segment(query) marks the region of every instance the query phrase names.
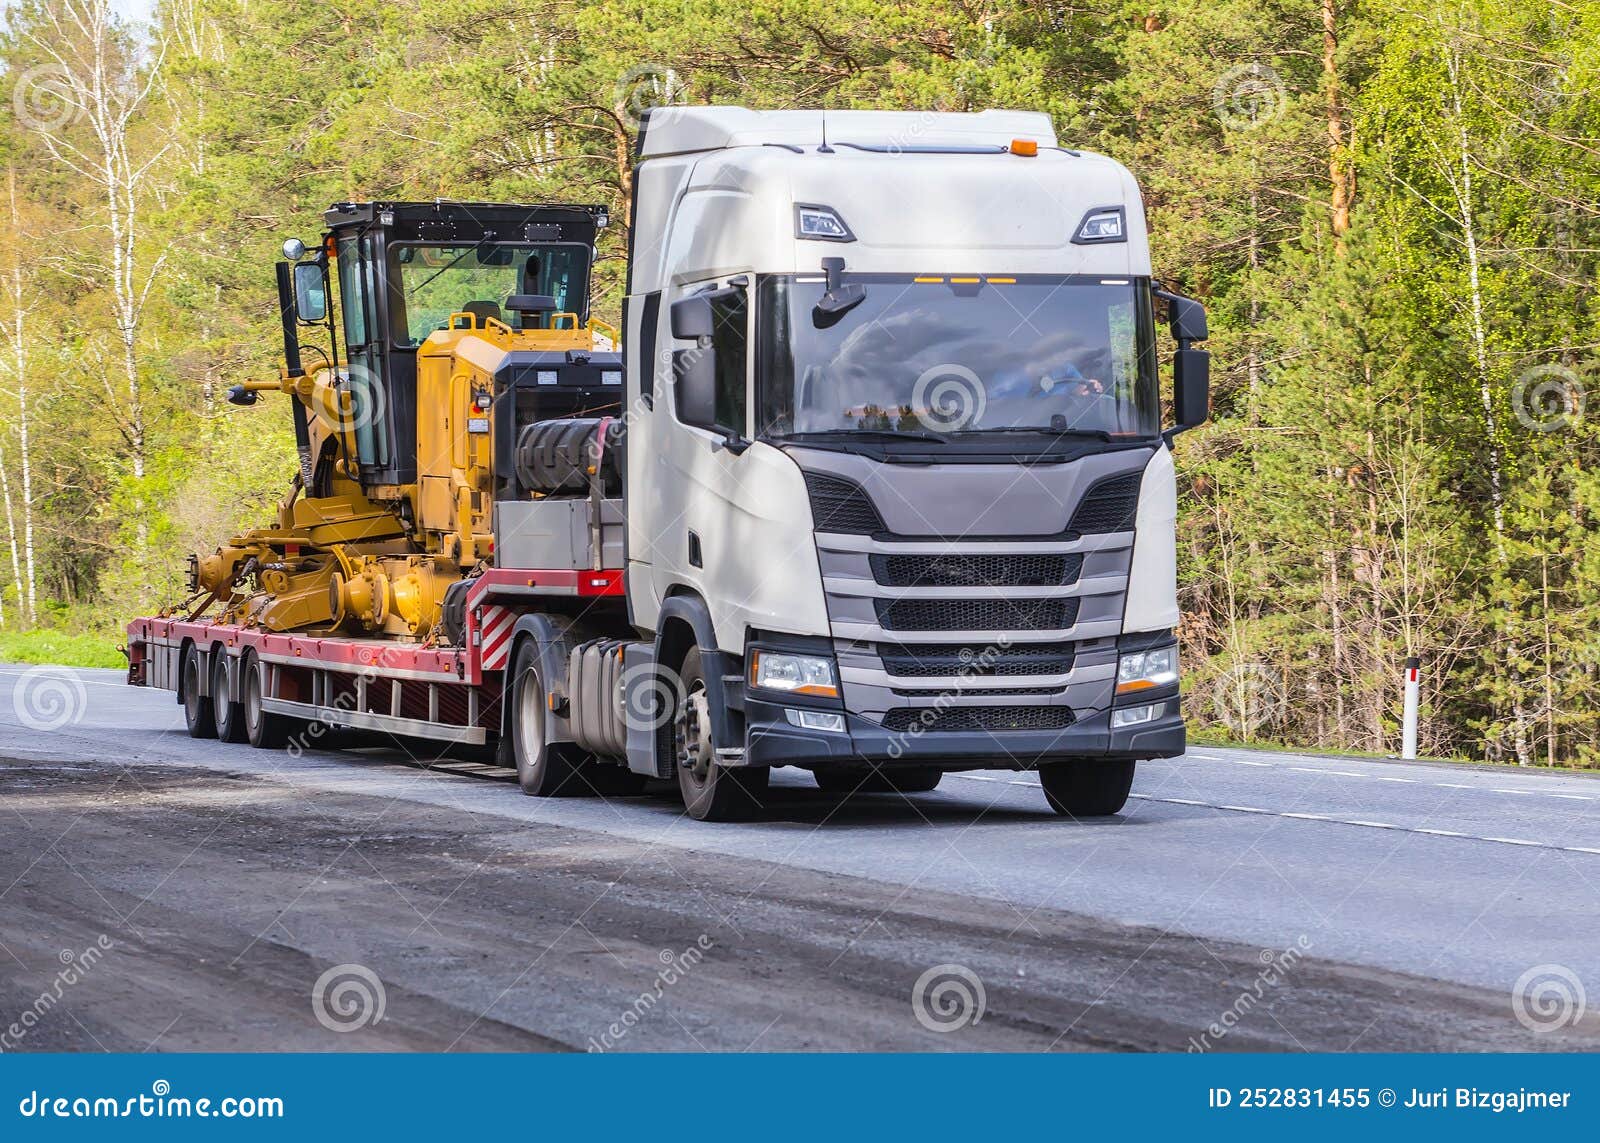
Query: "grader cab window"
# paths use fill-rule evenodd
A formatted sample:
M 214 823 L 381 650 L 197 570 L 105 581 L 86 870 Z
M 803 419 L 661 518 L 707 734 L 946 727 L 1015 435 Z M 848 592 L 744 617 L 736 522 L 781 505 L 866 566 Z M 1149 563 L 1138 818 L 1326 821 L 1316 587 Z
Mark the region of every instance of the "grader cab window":
M 374 273 L 373 247 L 371 236 L 348 236 L 339 238 L 337 264 L 348 361 L 343 370 L 353 418 L 357 459 L 362 466 L 381 467 L 390 463 L 390 441 L 386 413 L 389 402 L 384 387 L 380 339 L 373 333 L 379 326 L 376 318 L 377 286 Z
M 551 313 L 516 313 L 504 308 L 511 295 L 536 294 L 554 296 L 557 312 L 583 315 L 589 251 L 583 245 L 487 243 L 448 245 L 401 244 L 390 248 L 391 274 L 399 284 L 404 313 L 395 315 L 396 338 L 402 346 L 418 346 L 431 334 L 445 327 L 453 313 L 471 313 L 480 321 L 489 317 L 516 329 L 551 328 Z

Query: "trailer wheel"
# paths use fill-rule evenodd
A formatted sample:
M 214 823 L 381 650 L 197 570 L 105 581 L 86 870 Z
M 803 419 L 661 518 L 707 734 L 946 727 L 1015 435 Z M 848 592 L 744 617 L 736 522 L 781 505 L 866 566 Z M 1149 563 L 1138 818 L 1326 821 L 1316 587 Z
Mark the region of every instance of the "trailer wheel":
M 212 686 L 212 703 L 216 727 L 216 735 L 219 740 L 231 743 L 242 743 L 246 741 L 245 722 L 242 703 L 230 701 L 229 664 L 227 652 L 219 647 L 213 651 L 211 680 Z
M 285 748 L 299 721 L 264 709 L 266 666 L 252 650 L 241 660 L 245 733 L 250 745 L 257 748 L 278 750 Z
M 944 774 L 937 767 L 906 767 L 866 770 L 844 766 L 820 766 L 812 772 L 817 785 L 824 792 L 847 795 L 854 793 L 916 793 L 929 792 L 937 788 Z
M 738 821 L 760 812 L 764 807 L 771 770 L 763 767 L 728 767 L 716 763 L 705 683 L 698 648 L 690 649 L 680 669 L 681 699 L 673 721 L 677 779 L 688 814 L 699 821 Z
M 202 694 L 202 674 L 201 655 L 196 645 L 190 644 L 183 652 L 180 671 L 185 721 L 188 733 L 192 738 L 201 739 L 215 738 L 217 733 L 211 697 Z
M 1051 808 L 1058 814 L 1075 817 L 1093 817 L 1117 814 L 1123 809 L 1129 796 L 1136 766 L 1133 760 L 1119 761 L 1079 760 L 1043 765 L 1039 771 L 1041 783 Z

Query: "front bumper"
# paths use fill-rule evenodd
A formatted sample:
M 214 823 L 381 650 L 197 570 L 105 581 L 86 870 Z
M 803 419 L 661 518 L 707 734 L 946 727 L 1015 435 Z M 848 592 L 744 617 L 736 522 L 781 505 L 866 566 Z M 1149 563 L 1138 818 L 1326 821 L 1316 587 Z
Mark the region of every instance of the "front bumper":
M 812 766 L 829 763 L 865 762 L 884 767 L 938 765 L 950 769 L 1034 769 L 1045 763 L 1070 760 L 1136 760 L 1180 756 L 1185 750 L 1185 731 L 1176 689 L 1168 696 L 1141 696 L 1139 703 L 1162 701 L 1165 709 L 1160 717 L 1140 725 L 1112 730 L 1109 710 L 1084 711 L 1080 720 L 1065 729 L 1041 731 L 891 731 L 860 716 L 845 712 L 846 732 L 810 731 L 790 724 L 784 708 L 798 709 L 802 704 L 745 697 L 746 746 L 743 764 L 751 766 Z M 837 706 L 811 708 L 838 710 Z

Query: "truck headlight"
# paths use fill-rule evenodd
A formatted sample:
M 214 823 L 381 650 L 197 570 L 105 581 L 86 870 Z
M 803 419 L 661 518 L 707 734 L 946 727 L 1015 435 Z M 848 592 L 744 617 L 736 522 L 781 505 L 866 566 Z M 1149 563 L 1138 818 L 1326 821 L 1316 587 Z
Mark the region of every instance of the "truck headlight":
M 1178 680 L 1178 654 L 1176 645 L 1162 648 L 1124 654 L 1119 661 L 1116 694 L 1125 694 L 1173 683 Z
M 752 652 L 749 678 L 752 687 L 795 694 L 834 698 L 839 697 L 832 658 L 827 657 L 791 654 L 761 650 Z

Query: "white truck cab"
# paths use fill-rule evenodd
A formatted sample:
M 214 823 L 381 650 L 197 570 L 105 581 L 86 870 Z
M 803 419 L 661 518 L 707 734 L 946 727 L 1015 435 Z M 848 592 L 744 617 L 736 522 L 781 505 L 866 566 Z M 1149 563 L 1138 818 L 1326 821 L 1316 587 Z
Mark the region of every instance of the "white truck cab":
M 1039 769 L 1052 806 L 1069 814 L 1115 813 L 1124 804 L 1136 760 L 1183 752 L 1176 646 L 1175 482 L 1169 438 L 1207 415 L 1204 310 L 1155 286 L 1139 188 L 1117 161 L 1059 146 L 1047 115 L 1021 112 L 754 111 L 729 106 L 654 109 L 640 131 L 625 308 L 626 584 L 630 622 L 646 640 L 629 649 L 629 667 L 649 665 L 684 696 L 669 733 L 631 735 L 629 768 L 662 776 L 675 770 L 695 816 L 723 816 L 759 799 L 771 766 L 808 767 L 825 788 L 930 789 L 947 770 L 982 767 Z M 1157 299 L 1167 302 L 1176 339 L 1174 424 L 1162 426 L 1155 341 Z

